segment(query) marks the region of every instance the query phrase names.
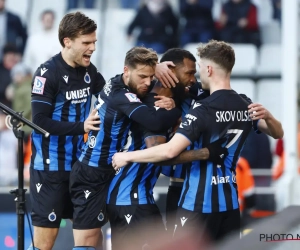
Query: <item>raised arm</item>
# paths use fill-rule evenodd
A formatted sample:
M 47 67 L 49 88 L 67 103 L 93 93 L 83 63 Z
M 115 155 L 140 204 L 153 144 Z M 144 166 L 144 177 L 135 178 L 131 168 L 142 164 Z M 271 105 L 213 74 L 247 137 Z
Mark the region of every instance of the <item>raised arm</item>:
M 253 103 L 248 106 L 251 119 L 255 121 L 255 120 L 259 120 L 258 123 L 258 128 L 260 131 L 265 133 L 269 135 L 275 139 L 278 139 L 283 137 L 284 133 L 281 123 L 281 122 L 274 118 L 274 117 L 265 107 L 260 104 L 256 103 Z

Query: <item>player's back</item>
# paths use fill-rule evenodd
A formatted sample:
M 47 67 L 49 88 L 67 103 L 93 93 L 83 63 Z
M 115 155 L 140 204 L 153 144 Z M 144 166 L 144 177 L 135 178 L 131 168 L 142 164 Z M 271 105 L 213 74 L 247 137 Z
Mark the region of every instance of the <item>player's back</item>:
M 131 122 L 130 118 L 115 104 L 122 102 L 119 91 L 120 90 L 127 92 L 124 88 L 124 84 L 119 82 L 113 77 L 104 87 L 95 103 L 95 107 L 97 108 L 101 123 L 100 126 L 100 131 L 90 131 L 89 134 L 88 140 L 83 147 L 82 153 L 79 160 L 87 165 L 94 167 L 100 167 L 109 168 L 112 160 L 112 156 L 121 149 L 125 145 L 127 136 Z
M 201 148 L 206 146 L 210 143 L 223 137 L 227 138 L 226 146 L 229 153 L 226 158 L 223 166 L 219 166 L 209 161 L 199 161 L 193 162 L 191 169 L 188 170 L 188 176 L 185 182 L 185 186 L 186 192 L 183 192 L 179 205 L 187 209 L 206 213 L 224 211 L 238 208 L 238 202 L 235 177 L 235 170 L 237 161 L 246 139 L 253 125 L 248 113 L 249 99 L 239 96 L 234 90 L 217 90 L 208 97 L 200 102 L 197 102 L 193 105 L 180 126 L 178 132 L 187 136 L 194 144 L 195 148 Z M 198 185 L 194 184 L 198 181 Z
M 250 104 L 250 100 L 246 96 L 242 97 L 233 90 L 219 90 L 214 93 L 202 101 L 194 103 L 191 109 L 202 109 L 202 116 L 194 118 L 192 114 L 187 114 L 186 118 L 189 120 L 205 118 L 205 127 L 201 127 L 201 136 L 198 142 L 202 144 L 203 147 L 216 140 L 223 137 L 227 137 L 227 145 L 229 153 L 227 158 L 233 160 L 235 153 L 239 154 L 244 143 L 251 129 L 253 123 L 248 113 L 248 105 Z M 235 161 L 233 165 L 236 165 L 236 158 Z M 203 118 L 204 111 L 206 113 Z
M 119 170 L 116 174 L 110 185 L 108 195 L 107 203 L 113 205 L 127 205 L 150 204 L 154 204 L 155 202 L 153 196 L 153 188 L 161 172 L 161 167 L 156 166 L 152 163 L 131 163 L 131 164 Z M 128 135 L 127 142 L 122 151 L 132 151 L 146 149 L 145 138 L 146 136 L 165 135 L 165 132 L 159 133 L 148 132 L 145 128 L 136 122 L 132 122 Z M 154 106 L 155 98 L 153 97 L 157 94 L 149 93 L 142 101 L 148 106 Z

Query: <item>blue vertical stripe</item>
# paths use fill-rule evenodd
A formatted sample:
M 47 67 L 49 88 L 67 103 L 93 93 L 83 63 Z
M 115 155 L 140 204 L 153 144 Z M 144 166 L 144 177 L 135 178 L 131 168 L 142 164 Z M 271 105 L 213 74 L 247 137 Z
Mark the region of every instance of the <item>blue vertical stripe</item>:
M 213 174 L 213 163 L 209 162 L 207 162 L 207 165 L 206 180 L 204 194 L 203 212 L 204 213 L 211 213 L 212 211 L 212 187 L 211 182 Z
M 107 163 L 108 165 L 111 164 L 112 160 L 112 156 L 116 153 L 116 148 L 118 141 L 116 138 L 118 138 L 119 134 L 120 134 L 120 130 L 122 126 L 119 122 L 117 126 L 112 126 L 110 131 L 111 137 L 112 138 L 109 150 L 109 154 L 110 154 L 108 158 L 107 159 Z M 122 144 L 120 145 L 124 145 L 125 141 L 126 139 L 127 141 L 127 136 L 123 136 Z M 113 124 L 115 124 L 116 123 L 117 113 L 115 113 L 114 116 Z M 129 130 L 129 128 L 127 132 L 126 130 L 126 135 Z
M 49 147 L 50 163 L 49 170 L 52 171 L 57 171 L 58 169 L 58 155 L 59 157 L 58 150 L 58 142 L 59 136 L 53 136 L 53 135 L 48 138 L 50 138 Z
M 188 184 L 190 188 L 189 189 L 184 199 L 184 202 L 182 207 L 188 210 L 194 211 L 195 205 L 195 199 L 197 192 L 199 184 L 200 176 L 201 176 L 200 167 L 200 162 L 198 161 L 194 161 L 193 163 L 192 161 L 191 173 L 189 176 Z M 182 192 L 183 194 L 184 190 L 184 188 Z
M 223 184 L 219 184 L 217 185 L 218 187 L 218 195 L 219 207 L 219 211 L 226 211 L 227 209 L 225 197 L 224 193 Z M 218 168 L 217 171 L 217 175 L 218 173 L 219 177 L 224 177 L 224 179 L 227 174 L 226 173 L 226 169 L 224 174 L 221 169 L 222 168 Z
M 118 174 L 116 175 L 115 176 L 112 180 L 109 187 L 107 198 L 107 204 L 109 204 L 109 202 L 112 190 L 113 190 L 116 184 L 120 178 L 124 169 L 125 168 L 121 168 Z
M 36 155 L 34 159 L 34 169 L 40 170 L 44 170 L 44 165 L 42 151 L 42 147 L 41 149 L 42 143 L 42 135 L 40 134 L 36 134 L 35 130 L 34 132 L 33 130 L 32 137 L 32 141 L 36 149 Z
M 58 144 L 59 136 L 50 136 L 49 143 L 50 166 L 49 169 L 55 171 L 59 170 L 58 169 L 58 159 L 59 155 L 58 150 L 59 146 Z M 52 119 L 57 121 L 61 121 L 62 112 L 64 101 L 63 103 L 64 98 L 61 93 L 56 97 L 54 110 L 52 115 Z
M 71 171 L 70 170 L 72 169 L 70 169 L 72 161 L 73 156 L 69 153 L 72 152 L 73 152 L 73 148 L 74 146 L 72 142 L 72 140 L 73 136 L 66 136 L 65 139 L 66 140 L 65 143 L 64 147 L 65 149 L 65 162 L 64 167 L 65 165 L 65 170 Z M 76 122 L 76 105 L 74 105 L 70 104 L 68 115 L 68 121 L 71 122 Z M 82 105 L 80 103 L 80 105 L 82 109 Z
M 128 204 L 130 201 L 130 197 L 127 196 L 130 195 L 132 187 L 133 181 L 136 177 L 139 167 L 136 165 L 140 165 L 138 163 L 134 163 L 130 168 L 131 169 L 127 172 L 126 179 L 127 181 L 122 180 L 122 181 L 120 185 L 119 190 L 122 190 L 122 192 L 119 192 L 117 197 L 116 204 L 117 205 L 130 205 Z

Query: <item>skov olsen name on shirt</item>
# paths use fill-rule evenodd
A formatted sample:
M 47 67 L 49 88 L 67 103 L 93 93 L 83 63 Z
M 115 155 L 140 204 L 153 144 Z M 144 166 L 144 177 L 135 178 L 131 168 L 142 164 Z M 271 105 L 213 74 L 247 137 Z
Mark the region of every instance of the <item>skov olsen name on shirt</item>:
M 90 94 L 90 87 L 86 87 L 88 88 L 78 89 L 80 90 L 67 91 L 66 94 L 66 99 L 69 100 L 75 100 L 88 97 Z
M 249 116 L 248 110 L 244 110 L 246 111 L 217 111 L 216 114 L 216 122 L 225 122 L 236 121 L 240 121 L 244 122 L 251 121 L 251 119 Z

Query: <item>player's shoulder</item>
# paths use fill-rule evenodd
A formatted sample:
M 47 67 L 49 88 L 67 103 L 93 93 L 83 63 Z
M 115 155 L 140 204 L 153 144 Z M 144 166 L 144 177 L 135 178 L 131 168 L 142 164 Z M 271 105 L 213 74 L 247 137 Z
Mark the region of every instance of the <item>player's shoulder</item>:
M 60 66 L 57 59 L 58 59 L 58 54 L 49 59 L 45 62 L 41 64 L 40 65 L 37 69 L 35 73 L 36 77 L 37 76 L 48 78 L 54 77 L 57 70 Z
M 251 98 L 250 98 L 244 94 L 239 94 L 240 97 L 249 104 L 253 103 L 252 102 Z
M 130 93 L 129 89 L 127 87 L 124 83 L 123 78 L 122 80 L 122 75 L 116 75 L 116 76 L 111 78 L 106 84 L 111 85 L 111 91 L 113 95 L 123 95 L 127 93 Z
M 88 70 L 91 74 L 95 75 L 100 74 L 102 77 L 102 75 L 95 65 L 92 63 L 90 63 L 89 67 L 88 65 Z

